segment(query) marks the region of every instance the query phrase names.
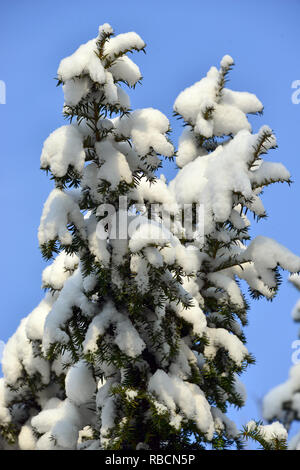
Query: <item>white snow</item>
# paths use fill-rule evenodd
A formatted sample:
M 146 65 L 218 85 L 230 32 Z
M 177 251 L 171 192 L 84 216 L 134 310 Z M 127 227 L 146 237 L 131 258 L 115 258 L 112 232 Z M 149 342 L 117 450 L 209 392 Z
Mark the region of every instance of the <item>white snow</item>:
M 200 336 L 206 331 L 206 318 L 203 312 L 196 302 L 193 302 L 191 308 L 184 308 L 181 303 L 171 302 L 170 306 L 176 313 L 179 316 L 189 323 L 192 324 L 194 333 Z
M 72 236 L 67 227 L 68 225 L 73 223 L 77 228 L 82 236 L 85 237 L 83 216 L 78 205 L 71 196 L 70 194 L 58 189 L 53 189 L 44 205 L 40 224 L 38 232 L 38 238 L 40 245 L 42 245 L 50 241 L 58 239 L 63 245 L 70 245 L 72 242 Z
M 221 62 L 221 72 L 215 67 L 211 67 L 206 77 L 189 87 L 179 94 L 174 104 L 174 110 L 182 116 L 186 122 L 192 125 L 195 132 L 207 138 L 225 135 L 236 134 L 243 129 L 252 130 L 245 114 L 258 112 L 262 110 L 262 105 L 255 95 L 248 93 L 234 92 L 230 90 L 224 89 L 220 98 L 217 93 L 219 81 L 221 77 L 222 68 L 232 65 L 232 58 L 226 55 Z M 208 109 L 212 110 L 209 117 L 205 117 Z
M 109 39 L 109 40 L 105 45 L 104 49 L 104 53 L 105 57 L 109 59 L 113 59 L 119 55 L 124 53 L 130 50 L 140 50 L 144 48 L 146 44 L 137 33 L 133 32 L 127 32 L 129 33 L 120 34 L 114 37 Z
M 142 157 L 149 153 L 152 149 L 159 154 L 171 157 L 174 151 L 172 144 L 167 141 L 165 134 L 169 128 L 169 120 L 159 111 L 152 108 L 146 108 L 133 111 L 129 116 L 124 116 L 115 121 L 116 131 L 118 134 L 132 139 L 136 152 Z
M 75 77 L 65 81 L 63 86 L 63 90 L 65 101 L 65 105 L 72 107 L 77 105 L 91 90 L 91 79 L 87 76 L 82 77 Z
M 22 426 L 21 430 L 18 437 L 18 443 L 21 451 L 22 450 L 35 450 L 36 443 L 37 439 L 34 435 L 32 427 L 31 428 L 30 423 L 26 423 L 26 424 Z
M 27 336 L 29 340 L 41 340 L 43 336 L 44 326 L 46 318 L 50 311 L 57 296 L 52 294 L 48 292 L 36 308 L 34 308 L 27 318 L 25 328 Z
M 129 184 L 132 182 L 132 174 L 128 165 L 126 158 L 123 153 L 117 150 L 109 139 L 106 139 L 96 143 L 95 148 L 101 165 L 98 171 L 98 179 L 102 179 L 110 183 L 110 189 L 116 189 L 118 185 L 122 180 Z
M 85 159 L 85 152 L 83 148 L 82 136 L 78 129 L 78 126 L 74 125 L 66 125 L 60 127 L 50 134 L 44 143 L 41 158 L 41 168 L 45 169 L 49 167 L 54 176 L 63 177 L 67 172 L 70 165 L 76 170 L 80 176 L 83 170 Z
M 42 288 L 50 287 L 55 290 L 61 290 L 63 286 L 65 281 L 69 278 L 73 271 L 77 268 L 79 261 L 79 257 L 75 254 L 66 254 L 63 250 L 55 259 L 52 264 L 51 264 L 44 269 L 42 276 Z
M 127 82 L 130 86 L 134 86 L 142 77 L 139 67 L 129 58 L 126 56 L 122 56 L 114 61 L 112 65 L 109 67 L 108 71 L 111 72 L 115 80 L 119 81 L 118 80 Z
M 214 430 L 213 419 L 210 411 L 210 407 L 203 393 L 197 385 L 182 381 L 178 377 L 168 375 L 162 370 L 157 370 L 154 375 L 150 378 L 148 387 L 150 391 L 156 395 L 168 409 L 171 414 L 171 420 L 170 424 L 174 423 L 174 427 L 179 428 L 184 415 L 188 419 L 194 420 L 200 431 L 206 434 L 208 440 L 212 439 Z M 176 406 L 179 406 L 183 415 L 177 415 L 176 410 Z
M 111 300 L 104 305 L 102 312 L 95 316 L 89 326 L 83 346 L 86 352 L 90 351 L 93 352 L 97 350 L 97 339 L 105 334 L 106 329 L 112 324 L 116 326 L 114 342 L 120 349 L 124 353 L 131 357 L 135 357 L 141 354 L 141 353 L 145 347 L 144 341 L 140 338 L 139 334 L 132 324 L 129 318 L 117 311 Z
M 282 420 L 285 415 L 285 411 L 284 407 L 285 403 L 290 403 L 290 408 L 295 411 L 297 417 L 300 413 L 299 387 L 300 377 L 300 364 L 298 363 L 291 367 L 289 373 L 289 377 L 286 381 L 270 390 L 265 396 L 263 402 L 263 417 L 269 421 L 277 417 L 278 419 Z
M 40 413 L 31 419 L 31 424 L 39 433 L 43 434 L 37 442 L 36 447 L 37 450 L 50 450 L 54 448 L 69 450 L 76 448 L 79 430 L 83 424 L 79 413 L 75 405 L 71 403 L 71 401 L 67 399 L 63 401 L 53 398 L 48 404 Z
M 50 363 L 38 355 L 37 354 L 32 344 L 29 340 L 26 333 L 26 325 L 28 318 L 22 319 L 19 327 L 12 337 L 8 340 L 3 353 L 2 368 L 6 383 L 14 385 L 19 378 L 23 376 L 23 367 L 29 376 L 34 375 L 37 371 L 41 376 L 42 383 L 47 384 L 50 378 Z
M 245 199 L 245 205 L 253 209 L 248 201 L 258 199 L 256 188 L 252 183 L 262 184 L 262 178 L 271 178 L 275 181 L 283 181 L 289 179 L 289 174 L 282 165 L 269 163 L 254 171 L 249 166 L 253 159 L 255 145 L 260 141 L 262 132 L 252 135 L 248 130 L 242 130 L 230 141 L 224 146 L 220 145 L 215 151 L 205 156 L 200 156 L 185 165 L 182 169 L 170 183 L 168 187 L 179 205 L 197 203 L 204 206 L 204 233 L 208 233 L 214 229 L 212 218 L 216 222 L 224 222 L 230 217 L 234 203 L 235 193 L 240 193 Z M 259 206 L 257 206 L 255 213 L 264 213 L 264 209 L 259 210 Z M 263 131 L 267 131 L 264 126 Z
M 226 329 L 222 328 L 207 328 L 205 332 L 209 340 L 209 344 L 205 348 L 205 356 L 210 358 L 214 358 L 219 348 L 225 348 L 228 352 L 229 357 L 238 365 L 241 366 L 243 361 L 248 354 L 248 350 L 236 335 L 229 333 Z
M 64 82 L 78 76 L 89 74 L 92 80 L 101 84 L 105 84 L 105 70 L 102 63 L 95 53 L 97 50 L 97 38 L 95 38 L 82 45 L 71 55 L 65 58 L 61 61 L 57 72 L 58 78 Z
M 211 411 L 214 421 L 214 425 L 216 432 L 221 433 L 222 433 L 225 429 L 229 436 L 233 438 L 237 437 L 238 433 L 239 433 L 237 428 L 234 422 L 232 421 L 223 413 L 217 408 L 215 407 L 211 407 Z
M 300 271 L 300 257 L 296 256 L 289 250 L 274 240 L 270 238 L 262 236 L 257 236 L 250 244 L 244 252 L 244 258 L 253 261 L 257 272 L 267 286 L 275 288 L 276 282 L 273 270 L 275 268 L 279 265 L 284 269 L 292 273 Z
M 72 317 L 74 306 L 78 306 L 87 317 L 92 316 L 95 312 L 95 305 L 91 303 L 85 295 L 84 295 L 82 283 L 82 274 L 78 268 L 66 281 L 60 295 L 53 305 L 52 309 L 46 319 L 43 338 L 43 350 L 46 354 L 51 344 L 57 342 L 65 344 L 69 341 L 69 337 L 66 332 L 62 329 L 67 321 Z
M 229 55 L 224 55 L 220 63 L 220 66 L 224 68 L 227 68 L 233 65 L 234 63 L 234 62 L 233 58 Z
M 97 223 L 96 217 L 91 213 L 86 221 L 86 224 L 88 240 L 89 248 L 91 252 L 96 258 L 96 260 L 105 266 L 109 265 L 110 258 L 110 254 L 107 248 L 107 241 L 108 235 L 101 223 Z
M 191 127 L 187 126 L 183 131 L 179 139 L 178 152 L 177 150 L 176 162 L 179 167 L 184 167 L 188 163 L 192 161 L 199 156 L 206 155 L 207 151 L 205 149 L 198 147 L 196 137 Z
M 96 390 L 96 384 L 94 378 L 90 369 L 86 363 L 82 361 L 80 361 L 77 363 L 68 370 L 65 380 L 65 387 L 67 396 L 71 401 L 77 405 L 80 405 L 91 401 Z
M 287 439 L 288 435 L 287 431 L 284 427 L 280 422 L 276 421 L 277 422 L 274 422 L 269 425 L 260 425 L 259 424 L 258 429 L 263 436 L 264 439 L 268 442 L 272 442 L 273 439 Z M 251 421 L 247 423 L 247 427 L 249 431 L 256 428 L 256 423 L 253 421 Z

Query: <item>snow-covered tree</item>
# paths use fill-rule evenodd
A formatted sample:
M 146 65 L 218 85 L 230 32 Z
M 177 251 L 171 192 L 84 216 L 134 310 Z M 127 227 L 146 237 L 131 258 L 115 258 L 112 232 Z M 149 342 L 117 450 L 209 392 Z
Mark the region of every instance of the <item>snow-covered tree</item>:
M 295 422 L 300 420 L 300 370 L 299 353 L 300 341 L 296 340 L 293 346 L 295 349 L 292 356 L 293 362 L 294 363 L 289 372 L 289 378 L 283 383 L 270 390 L 263 400 L 263 413 L 264 417 L 268 422 L 277 419 L 282 423 L 283 423 L 287 430 L 290 430 L 292 424 Z M 300 450 L 300 430 L 289 440 L 289 450 Z M 292 317 L 295 322 L 300 322 L 300 301 L 298 301 L 292 311 Z M 290 278 L 290 282 L 300 291 L 300 276 L 297 274 L 293 274 Z
M 246 280 L 252 297 L 272 298 L 276 293 L 280 280 L 279 267 L 294 273 L 300 271 L 300 259 L 274 240 L 260 236 L 250 242 L 248 212 L 258 219 L 266 215 L 260 196 L 262 189 L 272 183 L 290 181 L 290 174 L 282 164 L 263 161 L 263 155 L 276 146 L 276 138 L 266 125 L 253 135 L 246 115 L 262 113 L 262 104 L 253 94 L 225 89 L 227 75 L 234 63 L 230 56 L 224 56 L 219 69 L 212 67 L 205 78 L 183 91 L 175 101 L 174 112 L 185 124 L 176 155 L 178 173 L 170 183 L 155 174 L 163 156 L 171 158 L 175 152 L 169 138 L 169 121 L 162 113 L 151 108 L 131 111 L 129 97 L 121 86 L 134 87 L 141 79 L 141 73 L 126 53 L 143 50 L 146 44 L 135 32 L 115 36 L 109 24 L 99 28 L 99 35 L 62 61 L 58 69 L 58 79 L 64 90 L 64 115 L 71 122 L 54 131 L 45 141 L 41 157 L 41 168 L 51 173 L 55 186 L 44 205 L 38 236 L 43 256 L 54 261 L 43 272 L 42 285 L 47 291 L 44 299 L 23 321 L 5 348 L 3 360 L 4 377 L 0 382 L 0 428 L 7 445 L 23 449 L 157 449 L 179 450 L 241 446 L 244 438 L 255 438 L 268 448 L 281 447 L 286 432 L 278 422 L 264 428 L 251 422 L 241 434 L 226 414 L 229 405 L 241 407 L 247 395 L 238 377 L 253 360 L 245 345 L 244 327 L 247 323 L 248 304 L 239 286 L 239 279 Z

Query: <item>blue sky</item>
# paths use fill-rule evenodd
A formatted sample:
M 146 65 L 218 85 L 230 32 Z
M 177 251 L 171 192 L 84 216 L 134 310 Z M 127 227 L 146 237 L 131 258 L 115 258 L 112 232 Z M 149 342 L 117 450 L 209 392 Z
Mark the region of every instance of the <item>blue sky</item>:
M 64 123 L 61 113 L 63 101 L 62 90 L 55 86 L 54 78 L 60 60 L 71 53 L 82 43 L 97 35 L 98 25 L 108 21 L 118 33 L 135 30 L 147 42 L 147 54 L 136 54 L 134 59 L 139 65 L 144 76 L 143 85 L 130 92 L 132 108 L 155 106 L 169 117 L 173 130 L 172 138 L 176 145 L 181 129 L 180 124 L 172 116 L 172 106 L 178 92 L 202 78 L 211 65 L 217 65 L 224 54 L 230 54 L 237 64 L 231 74 L 229 88 L 255 93 L 265 106 L 264 116 L 250 118 L 255 131 L 263 124 L 267 124 L 275 131 L 280 148 L 269 155 L 270 160 L 283 162 L 291 172 L 294 183 L 291 187 L 279 184 L 266 190 L 263 199 L 269 218 L 253 226 L 252 233 L 273 237 L 300 256 L 299 232 L 300 168 L 298 142 L 300 106 L 292 103 L 292 82 L 300 79 L 299 34 L 300 0 L 199 0 L 129 1 L 64 0 L 60 2 L 29 0 L 15 0 L 1 5 L 0 52 L 0 79 L 6 83 L 6 104 L 0 104 L 0 114 L 2 173 L 0 189 L 2 206 L 1 239 L 1 305 L 0 340 L 5 341 L 13 334 L 21 319 L 33 309 L 43 295 L 40 289 L 42 268 L 46 267 L 38 249 L 37 232 L 42 206 L 52 186 L 45 174 L 39 170 L 39 158 L 43 142 L 53 130 Z M 234 417 L 239 425 L 260 416 L 259 403 L 265 392 L 286 378 L 291 362 L 291 344 L 297 337 L 298 328 L 291 320 L 290 311 L 300 295 L 287 281 L 285 277 L 279 294 L 273 302 L 251 301 L 250 324 L 246 330 L 249 350 L 256 356 L 257 362 L 242 378 L 248 389 L 248 404 Z M 165 164 L 164 172 L 169 180 L 175 175 L 175 164 Z

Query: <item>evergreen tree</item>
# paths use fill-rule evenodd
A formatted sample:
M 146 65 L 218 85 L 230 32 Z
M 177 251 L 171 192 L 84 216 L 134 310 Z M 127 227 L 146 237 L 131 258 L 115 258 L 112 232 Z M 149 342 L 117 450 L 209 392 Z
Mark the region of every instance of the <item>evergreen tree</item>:
M 276 182 L 290 182 L 290 176 L 284 165 L 263 161 L 263 155 L 277 146 L 275 137 L 267 125 L 254 135 L 246 115 L 262 113 L 262 104 L 253 94 L 225 89 L 227 75 L 234 63 L 230 56 L 224 56 L 219 69 L 212 67 L 205 78 L 183 91 L 175 101 L 174 112 L 185 124 L 176 156 L 178 171 L 175 179 L 168 184 L 163 176 L 157 178 L 155 172 L 161 165 L 161 155 L 172 159 L 174 150 L 169 138 L 169 121 L 162 113 L 151 108 L 131 111 L 129 99 L 122 86 L 134 87 L 141 79 L 141 73 L 126 53 L 144 50 L 146 44 L 135 32 L 114 36 L 111 26 L 105 24 L 99 28 L 99 35 L 62 61 L 58 70 L 58 83 L 64 90 L 64 115 L 71 122 L 54 131 L 45 141 L 41 157 L 41 168 L 50 173 L 55 186 L 44 205 L 38 236 L 43 258 L 54 261 L 43 272 L 42 285 L 48 291 L 40 304 L 22 323 L 5 348 L 3 362 L 4 377 L 0 382 L 0 428 L 4 445 L 24 449 L 142 449 L 178 451 L 211 448 L 241 447 L 244 439 L 253 438 L 265 448 L 283 448 L 286 430 L 277 422 L 266 427 L 251 421 L 241 433 L 226 415 L 229 405 L 242 407 L 246 393 L 238 377 L 254 359 L 247 349 L 243 328 L 247 323 L 248 304 L 239 286 L 239 278 L 247 281 L 252 298 L 273 298 L 280 283 L 280 267 L 291 272 L 300 271 L 300 259 L 272 239 L 260 236 L 250 242 L 248 212 L 258 220 L 266 215 L 260 196 L 264 187 Z

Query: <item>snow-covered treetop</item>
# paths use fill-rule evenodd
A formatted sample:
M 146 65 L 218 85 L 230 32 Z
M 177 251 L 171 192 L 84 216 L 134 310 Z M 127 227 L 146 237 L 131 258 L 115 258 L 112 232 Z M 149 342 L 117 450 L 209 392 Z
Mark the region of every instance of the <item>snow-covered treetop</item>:
M 149 178 L 153 177 L 153 172 L 160 164 L 159 154 L 171 157 L 175 151 L 165 135 L 169 130 L 169 121 L 161 112 L 152 108 L 137 110 L 130 114 L 130 99 L 120 84 L 132 87 L 142 78 L 139 68 L 126 54 L 130 52 L 144 50 L 145 42 L 134 32 L 113 36 L 113 31 L 109 24 L 100 26 L 98 36 L 80 47 L 70 56 L 62 60 L 58 69 L 58 78 L 63 87 L 65 102 L 64 115 L 71 120 L 76 116 L 78 123 L 60 127 L 45 140 L 41 156 L 41 168 L 51 171 L 56 182 L 62 186 L 75 178 L 79 181 L 81 177 L 86 185 L 92 184 L 91 178 L 102 179 L 104 184 L 116 189 L 121 184 L 132 185 L 138 172 L 142 171 Z M 95 152 L 101 165 L 94 169 L 94 164 L 86 165 L 87 161 L 94 160 Z M 113 113 L 121 115 L 112 118 Z
M 221 62 L 219 71 L 216 67 L 211 67 L 205 78 L 202 79 L 180 93 L 174 104 L 174 111 L 183 117 L 186 122 L 191 125 L 196 133 L 206 138 L 234 134 L 243 129 L 251 130 L 251 127 L 246 118 L 246 114 L 252 113 L 262 112 L 264 106 L 255 95 L 247 92 L 238 92 L 225 88 L 226 77 L 235 61 L 229 56 L 224 56 Z
M 221 137 L 235 135 L 242 130 L 246 130 L 251 131 L 251 126 L 247 119 L 247 114 L 261 113 L 263 110 L 263 105 L 255 95 L 247 92 L 241 92 L 233 91 L 225 87 L 226 78 L 234 63 L 233 59 L 227 55 L 221 60 L 220 69 L 212 67 L 204 78 L 187 88 L 179 94 L 174 104 L 174 111 L 175 115 L 182 117 L 188 126 L 180 139 L 177 157 L 177 164 L 181 167 L 199 155 L 203 155 L 203 149 L 199 151 L 197 147 L 201 147 L 205 141 L 215 137 Z M 191 128 L 195 134 L 194 137 L 191 133 Z
M 66 105 L 76 106 L 82 98 L 86 97 L 90 92 L 96 92 L 97 84 L 104 95 L 107 102 L 111 106 L 116 105 L 124 110 L 130 108 L 128 98 L 122 89 L 118 86 L 118 82 L 124 82 L 129 86 L 133 86 L 141 80 L 142 76 L 138 67 L 126 54 L 134 50 L 139 51 L 144 49 L 146 45 L 139 35 L 134 32 L 131 32 L 113 37 L 113 30 L 109 24 L 105 24 L 99 27 L 99 33 L 97 37 L 80 46 L 72 55 L 62 60 L 57 71 L 58 79 L 64 84 L 63 87 Z

